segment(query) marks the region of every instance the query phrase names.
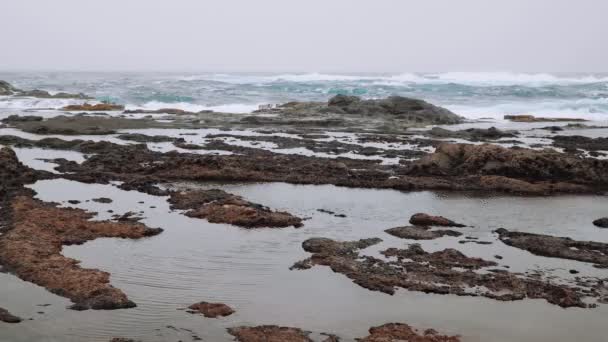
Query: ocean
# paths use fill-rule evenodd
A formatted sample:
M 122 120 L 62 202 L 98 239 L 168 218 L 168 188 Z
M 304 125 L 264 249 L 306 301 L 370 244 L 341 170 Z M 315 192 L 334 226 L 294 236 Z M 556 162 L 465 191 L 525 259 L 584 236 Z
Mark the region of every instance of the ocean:
M 20 72 L 16 73 L 0 73 L 0 79 L 5 80 L 22 89 L 41 89 L 51 91 L 83 92 L 101 101 L 105 100 L 123 104 L 129 109 L 138 108 L 152 109 L 167 108 L 178 108 L 190 111 L 210 110 L 237 113 L 247 113 L 258 108 L 259 104 L 274 104 L 292 101 L 324 101 L 336 94 L 356 95 L 365 98 L 380 98 L 392 95 L 399 95 L 420 98 L 445 107 L 469 119 L 490 118 L 500 119 L 506 114 L 530 114 L 541 116 L 583 118 L 593 120 L 608 120 L 608 74 L 560 74 L 538 73 L 481 72 L 408 73 L 394 74 L 362 74 L 287 73 L 279 74 L 249 73 L 149 73 L 49 72 Z M 0 109 L 19 110 L 35 108 L 58 108 L 76 101 L 70 100 L 0 97 Z

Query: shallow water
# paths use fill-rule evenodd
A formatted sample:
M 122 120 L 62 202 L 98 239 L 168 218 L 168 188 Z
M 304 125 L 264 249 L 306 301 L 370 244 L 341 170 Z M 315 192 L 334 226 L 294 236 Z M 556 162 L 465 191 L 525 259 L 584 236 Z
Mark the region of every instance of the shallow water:
M 364 289 L 323 266 L 304 271 L 288 271 L 293 263 L 308 256 L 301 248 L 301 241 L 317 236 L 348 240 L 380 236 L 384 242 L 363 252 L 373 254 L 387 246 L 404 247 L 408 242 L 383 233 L 384 229 L 407 224 L 408 217 L 417 212 L 440 214 L 473 227 L 463 229 L 465 235 L 495 242 L 491 245 L 458 244 L 458 238 L 444 238 L 423 243 L 424 249 L 433 250 L 455 245 L 469 256 L 481 256 L 491 261 L 496 253 L 504 257 L 498 264 L 511 266 L 511 271 L 559 268 L 552 273 L 568 278 L 568 269 L 575 268 L 585 275 L 608 277 L 608 270 L 598 270 L 585 263 L 540 257 L 503 245 L 491 231 L 499 227 L 590 240 L 608 242 L 608 231 L 593 226 L 590 221 L 606 214 L 608 198 L 596 196 L 520 197 L 479 197 L 463 194 L 448 195 L 429 192 L 406 193 L 390 190 L 351 189 L 332 186 L 307 186 L 278 183 L 212 185 L 259 203 L 304 217 L 310 217 L 302 228 L 248 230 L 186 217 L 177 212 L 170 212 L 165 198 L 120 190 L 110 185 L 84 184 L 65 180 L 39 181 L 32 186 L 42 200 L 60 202 L 68 207 L 67 200 L 81 200 L 77 207 L 99 212 L 98 219 L 109 218 L 109 208 L 117 213 L 143 211 L 144 223 L 152 227 L 161 227 L 166 230 L 156 237 L 140 240 L 100 239 L 82 245 L 64 248 L 64 254 L 82 261 L 83 267 L 94 267 L 110 272 L 112 284 L 124 291 L 139 307 L 127 310 L 77 312 L 65 309 L 67 300 L 9 275 L 0 275 L 2 305 L 13 313 L 35 319 L 16 325 L 5 325 L 0 331 L 0 341 L 105 341 L 114 336 L 134 337 L 147 341 L 190 341 L 190 329 L 206 341 L 231 341 L 224 328 L 237 325 L 272 324 L 295 326 L 314 331 L 336 333 L 347 341 L 363 336 L 369 327 L 390 322 L 406 322 L 420 328 L 434 328 L 442 332 L 463 335 L 465 341 L 544 341 L 567 340 L 603 341 L 608 309 L 605 304 L 596 309 L 563 309 L 540 300 L 500 302 L 489 299 L 425 294 L 400 290 L 393 296 Z M 223 302 L 235 307 L 237 314 L 221 319 L 208 319 L 176 310 L 202 300 Z M 113 198 L 114 203 L 104 204 L 87 201 L 100 196 Z M 346 214 L 346 219 L 317 212 L 319 208 Z M 176 188 L 197 184 L 176 184 Z M 46 303 L 53 304 L 48 307 L 35 306 Z

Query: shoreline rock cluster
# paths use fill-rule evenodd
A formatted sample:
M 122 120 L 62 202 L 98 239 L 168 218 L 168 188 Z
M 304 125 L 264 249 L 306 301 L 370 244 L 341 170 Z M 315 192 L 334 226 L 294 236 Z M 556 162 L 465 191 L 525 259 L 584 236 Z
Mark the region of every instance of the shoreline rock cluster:
M 0 96 L 13 96 L 28 97 L 45 98 L 68 99 L 92 99 L 92 98 L 82 93 L 74 94 L 63 92 L 59 92 L 55 94 L 51 94 L 47 91 L 35 89 L 36 90 L 25 90 L 19 89 L 15 87 L 9 83 L 5 81 L 0 80 Z
M 501 301 L 522 300 L 526 298 L 537 299 L 544 299 L 549 303 L 563 307 L 576 307 L 585 308 L 595 306 L 584 303 L 583 298 L 589 296 L 599 297 L 599 293 L 591 291 L 585 292 L 579 288 L 516 275 L 503 269 L 495 269 L 489 268 L 498 266 L 496 262 L 466 256 L 457 250 L 450 248 L 431 253 L 425 251 L 417 244 L 412 244 L 406 249 L 390 248 L 380 252 L 383 256 L 397 258 L 389 261 L 370 256 L 360 254 L 359 250 L 381 242 L 378 238 L 344 242 L 323 238 L 312 238 L 302 242 L 303 249 L 313 255 L 309 258 L 295 263 L 292 269 L 307 269 L 317 265 L 330 267 L 334 272 L 343 274 L 359 286 L 392 295 L 399 288 L 415 291 L 438 294 L 449 294 L 461 296 L 481 296 Z M 484 273 L 475 272 L 482 269 L 489 271 Z
M 292 226 L 298 228 L 302 226 L 302 219 L 285 212 L 273 211 L 264 206 L 244 200 L 242 197 L 234 195 L 218 189 L 213 189 L 209 190 L 196 190 L 180 192 L 174 191 L 170 193 L 169 203 L 171 203 L 171 208 L 176 209 L 187 210 L 184 215 L 195 218 L 205 219 L 212 223 L 226 223 L 246 228 L 267 227 L 271 227 L 280 228 Z

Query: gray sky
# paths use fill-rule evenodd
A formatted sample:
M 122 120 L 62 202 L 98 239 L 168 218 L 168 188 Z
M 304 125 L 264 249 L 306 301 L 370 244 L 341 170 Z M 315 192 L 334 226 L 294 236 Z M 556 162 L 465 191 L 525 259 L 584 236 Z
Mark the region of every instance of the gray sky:
M 0 0 L 0 70 L 117 70 L 278 71 L 371 71 L 608 71 L 608 0 L 433 0 L 185 0 Z

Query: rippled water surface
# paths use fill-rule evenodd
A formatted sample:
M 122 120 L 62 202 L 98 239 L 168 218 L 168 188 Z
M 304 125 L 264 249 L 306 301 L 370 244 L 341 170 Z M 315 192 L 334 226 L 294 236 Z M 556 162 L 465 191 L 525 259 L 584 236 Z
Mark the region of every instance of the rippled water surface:
M 569 278 L 568 269 L 577 269 L 584 275 L 608 276 L 608 272 L 578 262 L 534 256 L 524 251 L 504 246 L 491 231 L 499 227 L 582 239 L 608 242 L 608 230 L 601 230 L 591 224 L 592 219 L 607 215 L 608 198 L 596 196 L 522 197 L 481 197 L 463 194 L 447 195 L 429 192 L 404 193 L 390 190 L 349 189 L 332 186 L 301 186 L 282 184 L 211 184 L 259 203 L 304 217 L 310 217 L 302 228 L 248 230 L 186 217 L 178 212 L 170 212 L 166 198 L 119 190 L 111 185 L 83 184 L 65 180 L 39 181 L 31 186 L 42 200 L 59 202 L 68 207 L 67 200 L 81 200 L 77 207 L 99 212 L 97 219 L 109 219 L 108 209 L 118 213 L 143 211 L 145 224 L 166 229 L 161 235 L 142 240 L 98 239 L 80 246 L 64 247 L 64 254 L 82 261 L 83 267 L 94 267 L 110 272 L 112 284 L 125 292 L 139 307 L 127 310 L 77 312 L 65 309 L 69 300 L 51 294 L 44 289 L 6 274 L 0 274 L 2 305 L 15 314 L 34 319 L 17 325 L 4 325 L 0 331 L 0 341 L 105 341 L 114 336 L 138 338 L 144 341 L 190 341 L 193 333 L 208 341 L 231 341 L 224 328 L 237 325 L 272 324 L 295 326 L 311 331 L 336 333 L 348 341 L 364 335 L 369 327 L 390 322 L 406 322 L 420 328 L 432 327 L 442 332 L 462 335 L 465 341 L 605 341 L 605 323 L 608 313 L 605 305 L 595 309 L 563 309 L 540 300 L 500 302 L 489 299 L 425 294 L 400 290 L 393 296 L 363 289 L 343 276 L 319 266 L 301 272 L 287 269 L 295 262 L 309 255 L 300 248 L 303 240 L 317 236 L 348 240 L 380 236 L 384 242 L 363 252 L 373 254 L 389 246 L 403 247 L 408 243 L 382 232 L 388 228 L 406 224 L 409 216 L 417 212 L 440 214 L 472 226 L 463 230 L 465 235 L 495 242 L 491 245 L 458 244 L 458 237 L 422 242 L 424 249 L 434 250 L 456 245 L 467 255 L 491 259 L 496 254 L 503 255 L 500 265 L 509 265 L 514 272 L 532 269 L 551 270 L 562 277 Z M 201 300 L 225 302 L 236 309 L 236 314 L 222 319 L 208 319 L 178 310 Z M 87 200 L 101 196 L 113 198 L 114 203 L 102 204 Z M 319 208 L 347 214 L 345 219 L 318 212 Z M 174 187 L 199 187 L 195 184 L 173 184 Z

